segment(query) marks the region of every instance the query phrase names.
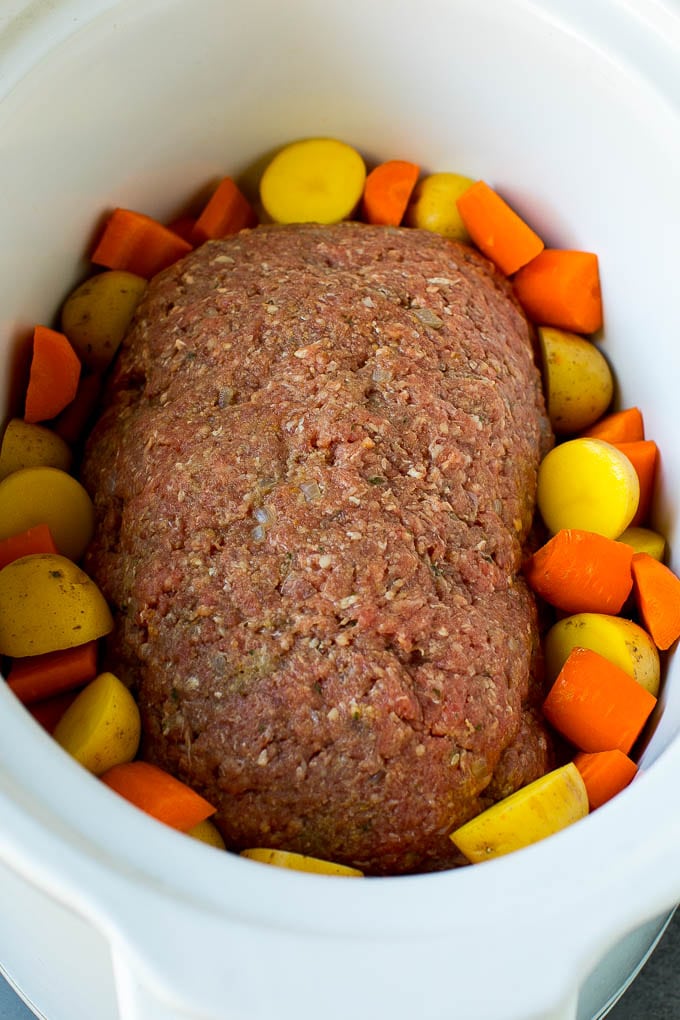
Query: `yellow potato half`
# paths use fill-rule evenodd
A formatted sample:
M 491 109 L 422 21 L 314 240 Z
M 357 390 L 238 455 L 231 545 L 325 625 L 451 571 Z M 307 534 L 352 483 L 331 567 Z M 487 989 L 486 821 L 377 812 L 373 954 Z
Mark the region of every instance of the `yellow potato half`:
M 15 471 L 0 482 L 0 539 L 23 532 L 38 524 L 47 523 L 60 553 L 75 561 L 81 557 L 92 536 L 94 528 L 94 511 L 91 499 L 82 485 L 68 473 L 57 468 L 46 466 L 36 466 Z
M 260 182 L 260 197 L 265 210 L 272 220 L 279 223 L 312 222 L 327 224 L 338 222 L 350 216 L 362 197 L 366 174 L 366 169 L 363 159 L 355 149 L 343 142 L 330 138 L 311 138 L 292 143 L 277 153 L 265 169 Z
M 93 774 L 100 775 L 115 765 L 130 761 L 135 757 L 139 746 L 141 731 L 140 713 L 134 698 L 122 682 L 112 673 L 104 672 L 91 681 L 80 693 L 62 716 L 53 733 L 54 738 L 68 753 Z
M 457 173 L 441 172 L 426 176 L 416 185 L 405 216 L 405 221 L 408 226 L 427 230 L 461 242 L 470 243 L 470 236 L 456 205 L 457 199 L 474 183 L 473 179 Z
M 556 445 L 543 459 L 538 471 L 537 504 L 545 524 L 553 535 L 562 529 L 578 529 L 594 532 L 615 540 L 630 524 L 638 507 L 640 488 L 637 472 L 628 457 L 614 446 L 599 439 L 577 438 Z
M 37 655 L 83 644 L 109 633 L 113 626 L 113 619 L 104 597 L 94 582 L 71 560 L 58 554 L 45 553 L 30 555 L 17 559 L 0 570 L 0 654 L 15 657 Z
M 660 662 L 659 653 L 650 636 L 644 629 L 631 620 L 607 614 L 589 613 L 579 613 L 561 619 L 550 628 L 545 637 L 544 644 L 545 663 L 547 679 L 552 683 L 556 678 L 571 651 L 578 646 L 598 653 L 621 668 L 654 696 L 658 695 L 660 680 Z
M 586 816 L 589 809 L 588 797 L 582 777 L 574 764 L 570 763 L 552 771 L 500 801 L 453 832 L 449 837 L 471 863 L 478 863 L 513 852 L 544 839 Z
M 186 834 L 199 841 L 205 843 L 218 849 L 225 850 L 226 848 L 224 841 L 218 828 L 210 819 L 206 819 L 186 831 Z
M 28 423 L 18 418 L 14 418 L 7 424 L 0 449 L 0 481 L 12 473 L 27 467 L 50 466 L 68 472 L 72 462 L 72 453 L 67 443 L 53 431 L 41 425 Z
M 538 332 L 541 346 L 548 415 L 555 433 L 560 435 L 576 433 L 590 426 L 604 414 L 612 400 L 614 385 L 612 373 L 604 356 L 592 342 L 570 332 L 550 327 L 539 327 Z
M 147 281 L 137 275 L 121 270 L 109 270 L 91 277 L 74 290 L 65 301 L 61 315 L 62 330 L 67 337 L 83 364 L 98 372 L 104 371 L 111 362 L 129 326 L 137 306 L 147 287 Z
M 649 528 L 638 526 L 629 526 L 621 535 L 618 540 L 632 547 L 635 552 L 645 552 L 660 562 L 664 561 L 666 546 L 665 536 Z
M 241 856 L 263 863 L 299 871 L 321 874 L 351 877 L 362 877 L 364 872 L 351 867 L 323 860 L 315 857 L 282 850 L 263 848 L 253 848 L 241 851 Z

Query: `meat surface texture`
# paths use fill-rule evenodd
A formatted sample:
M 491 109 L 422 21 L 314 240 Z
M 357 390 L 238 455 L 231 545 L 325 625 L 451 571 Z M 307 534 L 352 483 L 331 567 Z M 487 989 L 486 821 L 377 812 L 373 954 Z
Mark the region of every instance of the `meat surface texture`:
M 550 766 L 550 749 L 536 706 L 540 699 L 537 609 L 518 571 L 532 525 L 538 464 L 551 441 L 528 324 L 492 266 L 470 249 L 426 232 L 345 223 L 335 226 L 262 226 L 201 247 L 151 282 L 109 381 L 104 410 L 89 440 L 81 473 L 96 505 L 97 529 L 85 563 L 116 611 L 116 628 L 108 648 L 109 662 L 137 694 L 143 718 L 145 756 L 186 780 L 218 807 L 216 819 L 230 848 L 280 847 L 359 866 L 372 875 L 441 869 L 458 863 L 448 833 L 491 802 L 539 776 Z

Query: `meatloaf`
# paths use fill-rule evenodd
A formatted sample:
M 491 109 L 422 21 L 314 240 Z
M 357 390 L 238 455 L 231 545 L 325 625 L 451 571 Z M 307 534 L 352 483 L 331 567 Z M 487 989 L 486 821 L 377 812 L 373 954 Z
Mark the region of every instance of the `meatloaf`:
M 152 280 L 110 379 L 104 410 L 88 442 L 82 475 L 96 506 L 97 530 L 85 564 L 117 611 L 109 661 L 137 693 L 143 720 L 143 755 L 190 783 L 217 806 L 216 820 L 231 850 L 260 846 L 283 848 L 354 865 L 374 875 L 440 869 L 458 862 L 448 832 L 494 800 L 541 775 L 550 765 L 550 749 L 536 706 L 540 693 L 536 607 L 518 571 L 532 525 L 538 463 L 551 441 L 529 329 L 504 280 L 473 250 L 430 233 L 346 223 L 338 225 L 261 226 L 203 246 Z

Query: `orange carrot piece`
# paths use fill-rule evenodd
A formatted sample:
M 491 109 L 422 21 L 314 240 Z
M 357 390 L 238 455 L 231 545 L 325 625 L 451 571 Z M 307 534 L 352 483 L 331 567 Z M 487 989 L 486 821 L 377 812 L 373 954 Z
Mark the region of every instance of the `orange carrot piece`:
M 632 566 L 635 600 L 644 625 L 659 649 L 666 650 L 680 637 L 680 578 L 668 567 L 643 551 L 633 556 Z
M 225 177 L 218 185 L 196 222 L 193 237 L 194 243 L 199 244 L 211 239 L 216 239 L 237 233 L 244 228 L 254 226 L 258 220 L 252 207 L 231 177 Z
M 0 541 L 0 569 L 17 559 L 27 555 L 38 553 L 57 553 L 57 549 L 48 525 L 43 523 L 36 525 L 21 533 L 16 534 Z
M 75 398 L 55 420 L 52 424 L 54 431 L 69 444 L 73 445 L 83 438 L 88 424 L 98 404 L 102 387 L 102 378 L 97 374 L 89 374 L 81 377 Z
M 24 704 L 30 704 L 76 688 L 96 676 L 97 670 L 97 641 L 91 641 L 79 646 L 14 660 L 10 668 L 7 679 L 8 686 Z
M 523 568 L 527 581 L 534 591 L 552 605 L 568 613 L 595 612 L 615 615 L 620 612 L 632 588 L 633 581 L 631 569 L 633 549 L 629 546 L 595 533 L 578 529 L 562 529 L 530 557 Z
M 173 828 L 186 831 L 215 813 L 215 807 L 184 783 L 153 764 L 142 761 L 134 761 L 112 767 L 100 777 L 103 782 L 137 807 Z
M 638 508 L 630 525 L 637 526 L 647 521 L 651 507 L 659 455 L 657 444 L 651 440 L 640 440 L 640 441 L 617 443 L 612 444 L 627 456 L 635 468 L 640 484 L 640 492 Z
M 33 337 L 33 349 L 29 379 L 25 402 L 25 420 L 30 423 L 42 422 L 51 419 L 61 412 L 75 397 L 82 367 L 79 358 L 65 335 L 41 325 L 35 325 Z
M 191 250 L 191 244 L 153 218 L 131 210 L 117 208 L 111 214 L 106 224 L 102 235 L 92 255 L 92 261 L 96 264 L 112 269 L 126 270 L 147 279 L 171 265 Z
M 633 442 L 645 439 L 643 416 L 638 407 L 631 407 L 623 410 L 606 415 L 590 427 L 579 434 L 584 437 L 597 438 L 612 443 Z
M 402 220 L 420 173 L 419 166 L 411 162 L 400 160 L 391 160 L 377 166 L 368 174 L 365 182 L 362 207 L 364 220 L 370 224 L 393 226 L 399 226 Z
M 591 810 L 598 808 L 624 789 L 636 775 L 638 767 L 630 758 L 618 749 L 591 753 L 580 752 L 575 755 L 574 762 L 584 782 Z
M 73 703 L 79 692 L 75 690 L 64 692 L 31 704 L 27 705 L 28 710 L 38 723 L 49 733 L 53 732 L 65 711 Z
M 581 751 L 593 752 L 617 748 L 627 755 L 656 704 L 656 698 L 626 672 L 603 656 L 589 649 L 577 647 L 572 650 L 544 702 L 544 714 L 549 723 Z
M 490 187 L 483 181 L 477 181 L 458 198 L 456 203 L 462 219 L 474 243 L 504 274 L 511 275 L 535 258 L 544 248 L 544 242 L 509 205 Z
M 583 334 L 593 333 L 602 326 L 603 316 L 598 260 L 596 254 L 581 251 L 554 249 L 545 249 L 531 262 L 520 270 L 513 281 L 515 293 L 527 316 L 538 324 L 556 327 Z
M 167 225 L 168 229 L 179 235 L 184 240 L 193 245 L 193 238 L 196 222 L 196 218 L 189 215 L 183 215 L 178 217 Z

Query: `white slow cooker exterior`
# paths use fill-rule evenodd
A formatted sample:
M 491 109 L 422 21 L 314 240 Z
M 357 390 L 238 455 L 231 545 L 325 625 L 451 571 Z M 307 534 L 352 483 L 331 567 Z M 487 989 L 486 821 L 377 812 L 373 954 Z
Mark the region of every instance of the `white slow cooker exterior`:
M 677 441 L 680 314 L 675 289 L 680 198 L 680 8 L 652 0 L 355 0 L 60 0 L 4 2 L 0 19 L 0 309 L 4 393 L 27 331 L 35 321 L 50 321 L 64 293 L 86 270 L 85 250 L 97 219 L 107 206 L 128 205 L 168 219 L 193 191 L 220 174 L 242 172 L 273 146 L 297 136 L 328 134 L 348 140 L 370 156 L 416 158 L 425 169 L 454 169 L 490 180 L 554 245 L 586 247 L 600 254 L 607 319 L 604 349 L 615 367 L 621 404 L 638 403 L 663 455 L 656 524 L 669 538 L 675 570 L 680 451 Z M 680 776 L 680 678 L 674 657 L 638 779 L 621 796 L 572 828 L 523 852 L 477 867 L 436 875 L 348 882 L 269 868 L 206 848 L 151 821 L 111 794 L 61 752 L 0 686 L 0 765 L 0 960 L 49 1020 L 120 1017 L 124 1020 L 311 1018 L 389 1017 L 393 1020 L 570 1020 L 577 1015 L 578 988 L 592 968 L 627 934 L 628 971 L 642 957 L 680 893 L 680 815 L 673 809 Z M 606 966 L 622 966 L 615 951 Z

